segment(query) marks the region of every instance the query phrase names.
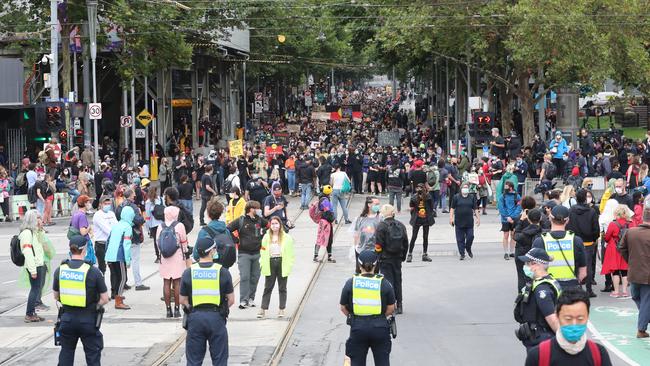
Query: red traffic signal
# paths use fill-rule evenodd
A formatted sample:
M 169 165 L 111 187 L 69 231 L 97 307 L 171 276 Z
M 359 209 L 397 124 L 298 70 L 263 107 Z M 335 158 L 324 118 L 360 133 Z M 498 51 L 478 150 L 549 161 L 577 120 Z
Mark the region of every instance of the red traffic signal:
M 78 137 L 83 137 L 84 133 L 83 129 L 76 129 L 75 132 L 75 136 Z
M 67 139 L 68 134 L 66 130 L 62 130 L 59 132 L 59 136 L 61 140 L 63 140 Z

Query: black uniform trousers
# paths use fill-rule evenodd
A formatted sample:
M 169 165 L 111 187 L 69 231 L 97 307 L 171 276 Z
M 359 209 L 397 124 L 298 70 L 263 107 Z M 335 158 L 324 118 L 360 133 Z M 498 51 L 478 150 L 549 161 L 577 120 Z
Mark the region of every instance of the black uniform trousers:
M 402 270 L 401 265 L 402 263 L 401 258 L 395 257 L 390 257 L 388 258 L 381 258 L 379 264 L 379 272 L 383 275 L 385 280 L 389 281 L 393 287 L 395 294 L 396 300 L 398 304 L 402 304 Z
M 212 365 L 223 366 L 227 366 L 228 362 L 228 335 L 224 318 L 219 312 L 212 310 L 196 309 L 189 314 L 188 320 L 186 344 L 186 357 L 188 366 L 193 366 L 202 365 L 205 357 L 206 349 L 206 342 L 208 343 L 212 362 Z
M 368 349 L 372 350 L 374 362 L 375 366 L 390 366 L 390 360 L 391 344 L 389 324 L 384 316 L 362 317 L 355 316 L 352 321 L 350 336 L 346 342 L 346 355 L 351 359 L 351 366 L 365 366 L 367 357 Z
M 87 365 L 94 366 L 99 366 L 101 363 L 101 354 L 103 347 L 103 336 L 99 329 L 95 327 L 96 317 L 96 313 L 64 313 L 61 322 L 59 331 L 60 331 L 61 348 L 59 356 L 59 366 L 73 366 L 75 352 L 78 340 L 81 339 L 83 346 Z

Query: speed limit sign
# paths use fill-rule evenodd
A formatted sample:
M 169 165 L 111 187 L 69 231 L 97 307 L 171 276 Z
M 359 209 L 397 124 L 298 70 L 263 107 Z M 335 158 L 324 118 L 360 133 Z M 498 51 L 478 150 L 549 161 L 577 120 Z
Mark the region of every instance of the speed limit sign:
M 89 119 L 96 120 L 102 119 L 102 107 L 101 103 L 89 103 L 88 105 L 88 109 Z

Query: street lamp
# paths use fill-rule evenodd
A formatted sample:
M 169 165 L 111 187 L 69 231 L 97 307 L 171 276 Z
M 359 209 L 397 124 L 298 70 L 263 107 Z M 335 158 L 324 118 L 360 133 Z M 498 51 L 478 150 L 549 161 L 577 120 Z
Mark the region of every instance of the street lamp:
M 93 84 L 92 88 L 93 92 L 93 103 L 97 103 L 96 67 L 96 63 L 97 47 L 96 42 L 97 34 L 96 36 L 97 28 L 97 12 L 98 0 L 87 0 L 88 25 L 90 44 L 90 51 L 92 66 L 92 80 Z M 98 126 L 97 118 L 93 120 L 94 144 L 94 151 L 95 169 L 97 170 L 99 166 L 99 149 Z

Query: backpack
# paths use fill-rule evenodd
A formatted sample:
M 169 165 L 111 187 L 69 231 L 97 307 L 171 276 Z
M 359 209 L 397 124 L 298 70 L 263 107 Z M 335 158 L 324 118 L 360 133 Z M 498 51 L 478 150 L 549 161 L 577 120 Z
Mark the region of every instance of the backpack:
M 619 252 L 622 247 L 623 241 L 623 239 L 627 232 L 629 228 L 627 224 L 625 226 L 621 226 L 617 221 L 614 221 L 615 225 L 619 228 L 619 233 L 618 240 L 616 244 L 616 247 Z
M 38 199 L 37 192 L 38 182 L 28 189 L 27 195 L 29 203 L 34 204 L 36 203 Z
M 175 230 L 175 226 L 179 223 L 175 220 L 169 227 L 163 222 L 161 225 L 162 229 L 158 239 L 158 243 L 159 247 L 162 257 L 166 258 L 170 258 L 177 252 L 179 248 L 178 239 Z
M 189 234 L 192 230 L 194 226 L 194 220 L 193 216 L 185 206 L 179 203 L 176 205 L 180 210 L 178 220 L 180 222 L 184 225 L 187 234 Z M 164 214 L 163 212 L 163 216 L 164 218 Z
M 237 256 L 237 252 L 235 244 L 233 239 L 229 231 L 217 232 L 213 229 L 207 226 L 203 227 L 216 245 L 216 249 L 218 254 L 218 258 L 214 261 L 218 263 L 227 268 L 230 268 L 236 261 Z
M 315 223 L 319 224 L 323 213 L 320 209 L 320 200 L 317 200 L 310 203 L 309 208 L 309 216 L 312 220 Z
M 26 174 L 24 173 L 19 173 L 16 179 L 16 186 L 19 187 L 23 187 L 26 183 Z
M 437 173 L 433 170 L 432 170 L 427 173 L 427 185 L 431 188 L 433 188 L 438 182 L 439 178 L 439 174 L 435 174 Z
M 155 204 L 152 210 L 152 215 L 155 219 L 160 221 L 164 220 L 164 212 L 165 206 L 161 204 Z
M 22 250 L 20 240 L 18 235 L 14 235 L 10 242 L 10 252 L 11 260 L 16 266 L 20 267 L 24 266 L 25 262 L 25 258 Z M 32 246 L 32 251 L 34 256 L 36 255 Z
M 547 171 L 545 172 L 545 176 L 544 178 L 548 180 L 551 180 L 555 178 L 557 174 L 557 168 L 554 163 L 549 163 L 547 166 Z
M 397 222 L 393 220 L 392 222 L 387 222 L 387 231 L 386 244 L 383 249 L 385 250 L 387 254 L 396 255 L 402 255 L 402 244 L 404 239 L 403 234 L 402 228 Z
M 552 346 L 551 343 L 551 339 L 543 341 L 539 344 L 539 355 L 538 366 L 549 366 L 551 358 L 551 350 Z M 591 340 L 587 340 L 587 347 L 589 350 L 595 366 L 602 366 L 602 357 L 599 349 L 597 344 Z
M 235 176 L 230 176 L 230 178 L 228 178 L 224 181 L 223 188 L 225 193 L 227 194 L 231 192 L 232 188 L 232 184 Z

